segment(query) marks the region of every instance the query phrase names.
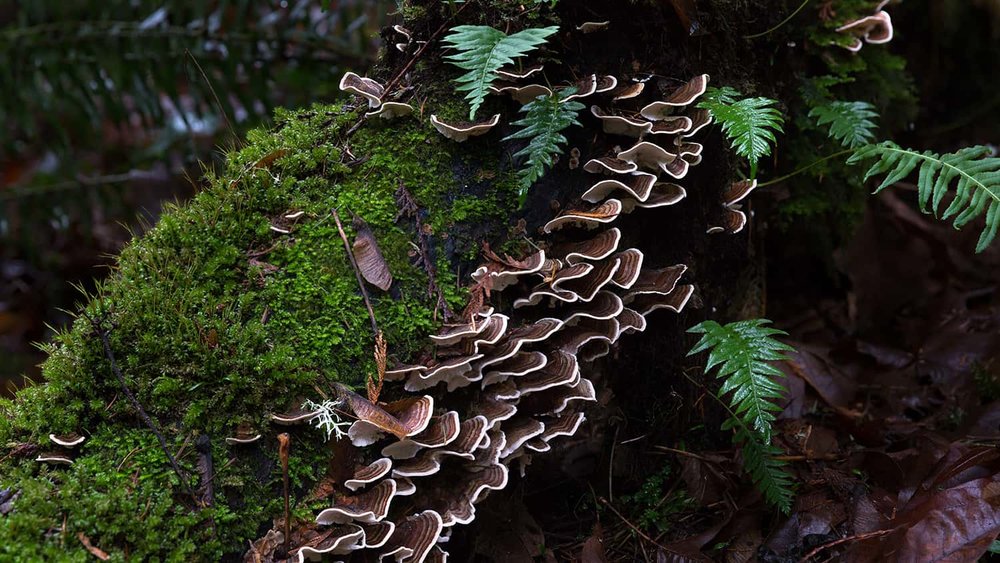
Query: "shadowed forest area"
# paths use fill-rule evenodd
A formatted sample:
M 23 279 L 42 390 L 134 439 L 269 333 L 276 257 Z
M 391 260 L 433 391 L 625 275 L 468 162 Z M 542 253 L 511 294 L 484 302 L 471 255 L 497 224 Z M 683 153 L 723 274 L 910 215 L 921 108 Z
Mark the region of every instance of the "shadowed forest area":
M 313 561 L 652 562 L 991 561 L 1000 550 L 1000 193 L 999 117 L 1000 4 L 994 0 L 628 0 L 405 0 L 0 2 L 0 514 L 0 561 Z

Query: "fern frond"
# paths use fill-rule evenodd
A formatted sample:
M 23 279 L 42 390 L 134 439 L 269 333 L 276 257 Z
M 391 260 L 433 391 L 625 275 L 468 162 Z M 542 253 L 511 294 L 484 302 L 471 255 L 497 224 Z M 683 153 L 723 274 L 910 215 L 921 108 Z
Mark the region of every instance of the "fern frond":
M 872 142 L 875 138 L 873 131 L 878 127 L 873 120 L 879 117 L 873 105 L 863 102 L 832 101 L 812 108 L 807 116 L 816 120 L 816 125 L 822 127 L 829 124 L 829 136 L 849 148 L 856 148 Z
M 751 319 L 722 325 L 714 321 L 706 321 L 687 329 L 689 333 L 703 334 L 688 356 L 710 350 L 705 369 L 706 373 L 718 366 L 716 377 L 724 380 L 718 393 L 720 400 L 728 396 L 730 417 L 723 425 L 724 430 L 735 429 L 734 442 L 742 446 L 744 466 L 758 488 L 769 502 L 788 512 L 793 494 L 791 477 L 774 456 L 782 452 L 771 444 L 772 425 L 776 415 L 781 409 L 775 402 L 785 390 L 775 379 L 783 374 L 767 362 L 786 359 L 784 352 L 791 351 L 791 347 L 772 338 L 785 332 L 766 326 L 771 322 L 765 319 Z
M 733 441 L 741 445 L 742 457 L 744 467 L 757 488 L 764 496 L 767 502 L 777 507 L 786 514 L 790 511 L 792 502 L 794 498 L 792 475 L 788 472 L 785 462 L 777 458 L 783 451 L 751 433 L 747 432 L 745 428 L 738 427 Z
M 446 46 L 456 49 L 456 53 L 446 56 L 446 60 L 467 72 L 455 80 L 460 85 L 455 89 L 460 92 L 467 92 L 465 97 L 470 103 L 470 119 L 474 119 L 476 112 L 484 100 L 490 86 L 497 78 L 496 71 L 505 66 L 513 64 L 515 58 L 522 57 L 546 41 L 547 37 L 556 32 L 559 27 L 529 28 L 508 36 L 504 32 L 488 26 L 461 25 L 451 29 L 449 34 L 443 39 Z
M 783 331 L 766 326 L 770 321 L 763 319 L 750 319 L 721 325 L 714 321 L 706 321 L 690 328 L 687 332 L 701 334 L 702 338 L 688 354 L 691 355 L 711 349 L 705 368 L 706 373 L 716 366 L 720 366 L 716 377 L 724 380 L 719 392 L 720 398 L 731 393 L 730 402 L 734 412 L 749 427 L 769 440 L 775 413 L 782 409 L 772 401 L 781 399 L 784 388 L 773 379 L 784 374 L 767 362 L 787 359 L 783 352 L 793 349 L 772 337 L 776 335 L 786 335 Z
M 575 87 L 547 96 L 543 95 L 523 106 L 524 117 L 512 123 L 523 128 L 504 138 L 504 140 L 523 139 L 530 139 L 528 145 L 515 153 L 514 157 L 527 157 L 524 166 L 518 171 L 519 179 L 519 196 L 522 204 L 531 185 L 544 174 L 546 169 L 552 166 L 554 156 L 563 152 L 563 146 L 567 141 L 561 131 L 572 125 L 579 125 L 578 113 L 585 108 L 584 104 L 574 101 L 565 101 L 565 97 L 575 93 Z
M 876 159 L 865 175 L 865 181 L 874 176 L 885 176 L 875 193 L 905 178 L 918 167 L 918 200 L 922 212 L 931 213 L 944 220 L 952 218 L 954 228 L 959 229 L 985 213 L 985 226 L 977 243 L 976 252 L 982 252 L 994 239 L 1000 226 L 1000 158 L 991 156 L 992 150 L 985 146 L 967 147 L 953 153 L 940 154 L 929 151 L 920 152 L 900 147 L 890 140 L 882 143 L 867 145 L 856 150 L 848 160 L 849 164 L 872 159 Z M 944 212 L 939 214 L 940 204 L 954 185 L 954 198 Z
M 757 164 L 760 159 L 771 154 L 772 148 L 776 141 L 775 132 L 783 132 L 783 118 L 779 110 L 774 107 L 776 100 L 761 97 L 736 99 L 740 94 L 734 89 L 727 87 L 720 89 L 709 89 L 704 99 L 698 104 L 698 108 L 707 109 L 721 126 L 724 133 L 735 151 L 750 163 L 750 178 L 756 177 Z

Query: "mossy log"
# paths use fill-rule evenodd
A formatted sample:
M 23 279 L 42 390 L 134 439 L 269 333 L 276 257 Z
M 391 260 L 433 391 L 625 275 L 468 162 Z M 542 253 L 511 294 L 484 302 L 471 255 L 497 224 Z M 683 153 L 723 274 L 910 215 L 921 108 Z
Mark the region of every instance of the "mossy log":
M 543 241 L 538 229 L 559 209 L 576 204 L 589 179 L 564 157 L 532 188 L 523 207 L 517 202 L 516 142 L 503 142 L 519 109 L 510 99 L 492 95 L 480 113 L 503 116 L 495 131 L 460 144 L 444 138 L 429 123 L 430 113 L 452 119 L 468 112 L 450 81 L 457 72 L 443 61 L 439 30 L 458 24 L 488 24 L 498 28 L 559 25 L 561 30 L 536 57 L 551 84 L 571 83 L 589 73 L 646 80 L 649 88 L 665 92 L 704 72 L 714 81 L 768 94 L 783 86 L 772 70 L 773 45 L 767 39 L 750 45 L 740 36 L 776 22 L 780 13 L 760 16 L 761 7 L 738 1 L 705 2 L 689 13 L 666 2 L 560 2 L 555 9 L 533 3 L 472 2 L 457 4 L 427 0 L 408 4 L 402 13 L 414 38 L 431 42 L 417 54 L 388 48 L 372 77 L 395 85 L 394 93 L 418 109 L 413 115 L 389 121 L 363 118 L 368 106 L 360 99 L 277 113 L 274 128 L 252 132 L 243 147 L 230 153 L 224 170 L 206 172 L 201 191 L 189 203 L 167 206 L 158 223 L 124 249 L 113 272 L 81 306 L 77 321 L 49 344 L 43 382 L 0 404 L 0 560 L 87 560 L 96 549 L 114 560 L 213 560 L 238 558 L 283 515 L 282 482 L 276 428 L 269 415 L 336 395 L 335 383 L 363 390 L 366 376 L 375 372 L 374 340 L 363 298 L 331 212 L 338 209 L 350 240 L 356 233 L 348 217 L 359 216 L 373 231 L 395 281 L 387 293 L 369 286 L 374 313 L 393 359 L 413 362 L 428 346 L 427 337 L 466 306 L 471 272 L 481 259 L 481 244 L 521 257 Z M 695 299 L 724 317 L 760 303 L 759 271 L 749 227 L 737 236 L 707 236 L 704 231 L 720 216 L 719 192 L 735 178 L 718 132 L 704 138 L 704 162 L 682 180 L 688 196 L 682 203 L 622 218 L 629 245 L 643 249 L 649 264 L 688 264 L 687 281 L 699 287 Z M 609 377 L 595 376 L 640 418 L 661 421 L 668 388 L 683 389 L 684 328 L 703 318 L 703 310 L 654 316 L 647 331 L 595 365 Z M 351 469 L 341 444 L 308 427 L 292 430 L 289 472 L 294 522 L 310 522 L 326 502 L 316 488 Z M 605 134 L 588 114 L 583 127 L 568 130 L 569 144 L 587 159 L 605 155 L 630 139 Z M 146 411 L 181 467 L 175 473 L 153 430 L 143 422 L 115 375 L 94 321 L 105 331 L 125 383 Z M 86 437 L 66 466 L 35 461 L 41 451 L 60 449 L 49 436 L 77 432 Z M 400 216 L 400 188 L 407 190 L 418 208 L 414 217 Z M 263 436 L 251 445 L 226 444 L 241 428 Z M 607 31 L 584 34 L 575 30 L 583 21 L 610 21 Z M 659 434 L 684 430 L 686 419 L 678 415 L 672 425 L 651 429 Z M 386 383 L 385 396 L 401 396 L 401 384 Z M 493 306 L 508 311 L 512 305 L 497 293 Z M 602 406 L 587 415 L 599 425 Z M 782 52 L 794 68 L 797 54 Z

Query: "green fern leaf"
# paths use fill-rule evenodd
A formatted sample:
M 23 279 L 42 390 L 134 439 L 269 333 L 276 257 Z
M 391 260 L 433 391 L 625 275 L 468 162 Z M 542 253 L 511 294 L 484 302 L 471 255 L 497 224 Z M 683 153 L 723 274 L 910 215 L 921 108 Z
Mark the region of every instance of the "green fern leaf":
M 776 413 L 782 409 L 772 401 L 782 398 L 784 388 L 773 378 L 782 377 L 782 373 L 767 362 L 786 359 L 783 352 L 793 350 L 789 346 L 774 339 L 773 336 L 787 334 L 782 331 L 766 326 L 770 321 L 763 319 L 752 319 L 721 325 L 714 321 L 705 321 L 689 329 L 690 333 L 704 334 L 688 355 L 692 355 L 711 348 L 705 368 L 706 372 L 719 365 L 716 377 L 724 380 L 719 393 L 720 397 L 731 394 L 730 402 L 734 412 L 749 427 L 768 440 Z
M 465 97 L 470 103 L 470 119 L 474 119 L 476 112 L 483 102 L 490 86 L 497 78 L 496 71 L 505 66 L 513 64 L 515 58 L 522 57 L 546 41 L 547 37 L 556 32 L 559 27 L 530 28 L 508 36 L 503 32 L 488 26 L 461 25 L 451 29 L 449 34 L 443 40 L 446 45 L 459 51 L 444 58 L 467 72 L 455 80 L 460 85 L 455 89 L 460 92 L 467 92 Z
M 784 375 L 768 362 L 786 359 L 784 352 L 791 351 L 791 347 L 773 338 L 787 333 L 767 326 L 771 322 L 765 319 L 752 319 L 721 325 L 714 321 L 706 321 L 687 329 L 689 333 L 703 334 L 688 356 L 710 350 L 705 369 L 706 373 L 718 366 L 716 377 L 724 380 L 718 393 L 720 400 L 728 396 L 731 417 L 723 425 L 724 430 L 735 429 L 734 442 L 742 446 L 745 469 L 768 501 L 787 512 L 790 508 L 792 496 L 791 477 L 783 467 L 783 463 L 773 457 L 782 451 L 771 445 L 772 426 L 780 407 L 775 403 L 785 390 L 775 379 Z
M 578 113 L 585 108 L 584 104 L 574 101 L 564 101 L 566 97 L 576 92 L 574 87 L 558 93 L 540 96 L 523 107 L 524 117 L 512 123 L 523 128 L 504 138 L 504 140 L 529 139 L 529 144 L 514 154 L 514 158 L 527 157 L 525 164 L 519 171 L 519 196 L 522 204 L 531 185 L 543 175 L 546 169 L 552 166 L 554 156 L 563 152 L 563 146 L 567 141 L 561 132 L 571 125 L 579 125 Z
M 856 150 L 848 160 L 849 164 L 872 159 L 876 159 L 865 174 L 865 181 L 874 176 L 885 176 L 875 193 L 905 178 L 918 168 L 918 199 L 921 210 L 946 220 L 952 218 L 954 228 L 959 229 L 985 213 L 985 226 L 977 243 L 976 252 L 982 252 L 994 239 L 1000 226 L 1000 158 L 994 157 L 990 148 L 983 146 L 968 147 L 955 152 L 942 155 L 931 151 L 920 152 L 903 148 L 890 141 L 867 145 Z M 954 185 L 954 198 L 943 213 L 939 213 L 941 202 Z
M 750 165 L 750 177 L 755 178 L 759 160 L 771 154 L 772 148 L 776 141 L 775 132 L 783 132 L 783 118 L 779 110 L 773 106 L 778 101 L 763 97 L 735 99 L 741 94 L 734 89 L 727 87 L 720 89 L 711 87 L 697 107 L 711 111 L 713 117 L 721 126 L 733 149 L 741 156 L 747 159 Z
M 873 120 L 879 116 L 873 105 L 863 102 L 832 101 L 815 107 L 807 114 L 816 121 L 817 126 L 829 125 L 829 136 L 849 148 L 856 148 L 872 142 L 875 138 L 873 131 L 878 127 Z
M 764 441 L 759 437 L 747 432 L 744 428 L 737 428 L 733 441 L 741 445 L 743 464 L 745 469 L 759 490 L 763 493 L 766 500 L 786 514 L 790 512 L 792 502 L 794 498 L 792 475 L 788 472 L 785 462 L 776 458 L 783 453 L 782 450 Z

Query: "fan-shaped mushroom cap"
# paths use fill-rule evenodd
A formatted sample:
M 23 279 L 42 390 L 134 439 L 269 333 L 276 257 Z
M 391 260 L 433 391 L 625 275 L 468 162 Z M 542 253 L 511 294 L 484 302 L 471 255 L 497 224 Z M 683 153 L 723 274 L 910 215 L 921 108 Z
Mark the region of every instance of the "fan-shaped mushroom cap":
M 574 307 L 566 318 L 565 323 L 570 326 L 579 319 L 588 318 L 602 320 L 614 318 L 622 312 L 623 306 L 621 299 L 617 294 L 607 291 L 599 291 L 595 297 L 590 301 Z
M 458 142 L 463 142 L 471 137 L 483 135 L 499 123 L 500 114 L 496 114 L 489 119 L 476 122 L 458 122 L 451 124 L 445 122 L 441 120 L 435 115 L 431 115 L 430 119 L 432 124 L 442 135 Z
M 688 130 L 682 134 L 682 137 L 690 137 L 694 135 L 704 127 L 711 123 L 712 119 L 711 114 L 708 110 L 698 108 L 691 112 L 689 116 L 691 120 L 692 124 Z
M 454 497 L 447 507 L 443 511 L 442 517 L 444 526 L 451 526 L 457 524 L 467 524 L 473 521 L 475 517 L 475 503 L 482 498 L 487 491 L 503 489 L 506 485 L 508 480 L 508 468 L 504 465 L 497 463 L 488 466 L 472 473 L 470 478 L 465 484 L 460 494 Z
M 747 223 L 747 218 L 744 212 L 740 210 L 737 204 L 732 206 L 723 206 L 722 226 L 716 226 L 712 227 L 708 230 L 708 234 L 713 234 L 722 232 L 726 232 L 730 234 L 735 234 L 741 232 Z
M 622 210 L 622 204 L 620 200 L 614 199 L 608 199 L 599 205 L 588 210 L 566 210 L 554 219 L 545 224 L 543 230 L 548 233 L 562 228 L 569 225 L 581 225 L 587 227 L 595 227 L 600 224 L 612 222 L 619 216 Z
M 672 113 L 676 107 L 686 106 L 692 103 L 706 91 L 709 80 L 709 76 L 706 73 L 693 79 L 673 92 L 664 100 L 651 103 L 644 107 L 640 112 L 643 117 L 652 121 L 657 121 L 663 119 Z
M 538 320 L 533 323 L 518 328 L 512 331 L 509 336 L 510 339 L 524 344 L 544 341 L 561 327 L 563 323 L 561 320 L 547 317 Z
M 366 113 L 366 118 L 377 117 L 384 119 L 393 119 L 399 117 L 404 117 L 412 114 L 414 110 L 412 106 L 406 103 L 396 102 L 385 102 L 376 110 Z
M 592 382 L 588 379 L 582 377 L 578 383 L 568 387 L 554 389 L 532 395 L 527 398 L 525 404 L 532 407 L 531 411 L 544 415 L 550 414 L 552 415 L 559 414 L 566 410 L 571 402 L 578 401 L 596 401 L 596 394 Z
M 573 436 L 585 419 L 583 411 L 570 415 L 559 417 L 554 420 L 547 423 L 545 431 L 541 434 L 540 438 L 547 443 L 552 439 L 559 436 Z
M 381 99 L 384 94 L 384 87 L 374 80 L 360 76 L 352 72 L 346 72 L 339 84 L 340 90 L 351 93 L 363 96 L 368 102 L 370 108 L 374 108 L 378 107 L 382 104 Z
M 397 459 L 409 459 L 415 456 L 418 451 L 424 448 L 437 448 L 447 445 L 458 437 L 460 426 L 458 412 L 450 411 L 442 415 L 434 418 L 428 428 L 421 433 L 388 445 L 382 449 L 382 455 Z
M 644 141 L 638 143 L 629 149 L 618 154 L 618 158 L 635 164 L 640 167 L 646 168 L 650 170 L 661 170 L 675 178 L 681 178 L 685 176 L 688 170 L 689 164 L 681 159 L 676 155 L 651 142 Z
M 441 464 L 439 458 L 436 456 L 429 455 L 430 449 L 412 460 L 397 466 L 393 471 L 393 477 L 424 477 L 436 474 L 441 470 Z
M 85 436 L 75 433 L 60 435 L 50 433 L 49 436 L 50 441 L 60 446 L 71 448 L 76 446 L 82 443 L 86 440 Z
M 576 92 L 563 98 L 563 101 L 568 101 L 587 97 L 596 93 L 597 87 L 597 79 L 596 75 L 592 74 L 579 80 L 571 86 L 576 88 Z
M 690 117 L 684 116 L 668 116 L 658 121 L 651 123 L 650 134 L 659 135 L 671 135 L 685 133 L 693 127 L 693 123 Z
M 484 375 L 482 384 L 483 388 L 505 381 L 511 377 L 522 376 L 539 370 L 543 368 L 547 365 L 548 360 L 544 353 L 536 351 L 530 352 L 522 352 L 518 354 L 511 359 L 495 367 Z
M 658 309 L 665 308 L 677 313 L 681 312 L 688 302 L 694 291 L 694 285 L 681 285 L 676 287 L 674 291 L 666 295 L 652 293 L 637 296 L 630 306 L 640 314 L 644 316 Z
M 488 275 L 492 280 L 492 291 L 499 291 L 516 282 L 519 277 L 540 271 L 546 262 L 544 251 L 539 251 L 522 260 L 507 260 L 503 262 L 492 260 L 486 265 L 479 268 L 472 274 L 473 280 L 480 281 Z
M 609 26 L 610 21 L 604 21 L 600 22 L 585 22 L 575 28 L 579 31 L 586 34 L 605 29 Z
M 345 495 L 339 497 L 335 505 L 322 511 L 316 518 L 316 522 L 321 525 L 344 524 L 354 521 L 366 523 L 374 523 L 380 521 L 387 515 L 390 504 L 396 493 L 396 482 L 392 479 L 384 479 L 375 486 L 360 494 L 351 496 Z
M 732 205 L 744 200 L 757 186 L 756 178 L 751 180 L 744 180 L 731 183 L 729 187 L 722 192 L 722 201 L 724 205 Z
M 516 71 L 508 69 L 501 69 L 497 71 L 498 77 L 504 80 L 508 80 L 513 81 L 525 78 L 543 70 L 543 65 L 539 64 L 527 67 L 520 71 Z
M 645 86 L 645 82 L 634 82 L 621 87 L 615 91 L 612 101 L 617 101 L 635 98 L 639 96 L 643 91 Z
M 671 293 L 676 287 L 679 280 L 687 270 L 687 266 L 683 264 L 676 265 L 657 269 L 645 270 L 641 272 L 625 297 L 626 304 L 633 297 L 643 294 L 656 294 L 665 295 Z
M 438 346 L 448 346 L 456 344 L 462 340 L 475 336 L 485 331 L 489 325 L 489 316 L 485 321 L 481 320 L 472 322 L 446 326 L 439 331 L 438 334 L 429 336 L 430 340 Z
M 293 425 L 308 422 L 317 416 L 318 412 L 301 408 L 300 407 L 285 413 L 271 414 L 270 417 L 273 422 L 280 425 Z
M 393 478 L 397 483 L 397 496 L 410 496 L 416 493 L 417 487 L 410 478 L 397 476 Z
M 626 306 L 618 317 L 619 323 L 619 329 L 622 334 L 628 334 L 634 332 L 641 332 L 645 330 L 647 323 L 646 319 L 636 311 Z
M 603 93 L 611 91 L 617 87 L 618 81 L 616 77 L 608 75 L 597 76 L 595 93 Z
M 601 232 L 592 238 L 576 243 L 568 243 L 559 248 L 565 253 L 565 259 L 570 266 L 584 260 L 596 261 L 608 257 L 617 250 L 622 235 L 618 228 L 611 228 Z
M 257 432 L 247 424 L 242 424 L 237 427 L 235 436 L 226 438 L 225 440 L 228 445 L 244 445 L 256 442 L 261 439 L 261 434 Z
M 537 84 L 530 84 L 524 86 L 510 85 L 506 85 L 495 87 L 491 86 L 490 90 L 496 93 L 508 93 L 514 100 L 523 105 L 528 103 L 540 96 L 551 96 L 552 90 L 545 86 Z
M 48 463 L 52 464 L 71 465 L 74 463 L 72 458 L 66 454 L 58 452 L 42 452 L 36 457 L 35 461 Z
M 619 267 L 620 263 L 617 257 L 598 263 L 589 274 L 583 277 L 561 283 L 556 288 L 556 283 L 553 281 L 553 289 L 572 292 L 579 297 L 574 301 L 589 302 L 595 297 L 599 290 L 607 285 L 611 280 Z
M 362 524 L 361 526 L 365 533 L 364 544 L 364 548 L 378 548 L 383 546 L 389 539 L 395 530 L 395 523 L 388 521 L 383 521 L 371 524 Z M 397 496 L 400 496 L 398 490 L 397 484 Z
M 629 289 L 635 284 L 642 270 L 644 255 L 640 250 L 633 248 L 615 254 L 620 263 L 619 267 L 611 279 L 611 283 L 623 289 Z
M 846 24 L 836 29 L 836 31 L 841 32 L 847 31 L 856 36 L 861 38 L 866 42 L 872 44 L 880 44 L 890 42 L 893 36 L 893 28 L 890 16 L 887 12 L 879 10 L 876 14 Z M 855 51 L 861 48 L 849 49 Z
M 364 543 L 365 532 L 360 526 L 350 525 L 342 528 L 340 532 L 317 537 L 318 543 L 311 545 L 302 545 L 298 551 L 298 562 L 321 559 L 323 555 L 343 555 L 360 548 Z
M 443 529 L 443 524 L 441 516 L 438 512 L 431 510 L 427 510 L 409 517 L 401 522 L 397 522 L 396 529 L 385 546 L 381 559 L 394 554 L 396 561 L 406 561 L 421 562 L 426 560 L 428 554 L 432 549 L 440 536 Z
M 609 178 L 596 183 L 581 196 L 582 200 L 592 203 L 596 203 L 602 200 L 616 190 L 621 190 L 633 198 L 642 201 L 648 198 L 657 179 L 655 174 L 643 172 L 633 172 L 630 176 L 622 179 Z
M 503 431 L 506 438 L 506 443 L 500 454 L 500 458 L 507 458 L 522 446 L 526 442 L 530 439 L 544 432 L 545 426 L 542 422 L 530 417 L 521 418 L 513 420 L 506 425 Z
M 652 130 L 653 124 L 647 121 L 635 120 L 622 116 L 605 113 L 599 106 L 591 105 L 591 113 L 601 121 L 604 132 L 611 134 L 623 135 L 638 138 Z
M 392 461 L 388 458 L 381 458 L 368 465 L 363 467 L 356 471 L 351 479 L 345 481 L 344 486 L 352 491 L 356 491 L 368 484 L 376 481 L 388 474 L 392 467 Z
M 585 163 L 583 168 L 586 172 L 595 173 L 620 174 L 627 174 L 636 171 L 637 167 L 635 163 L 626 161 L 612 157 L 602 157 L 600 158 L 592 159 Z
M 635 207 L 644 208 L 654 208 L 672 205 L 677 203 L 686 197 L 686 192 L 683 187 L 673 183 L 665 182 L 657 182 L 653 187 L 649 196 L 645 201 L 631 200 L 623 200 L 623 213 L 630 213 Z

